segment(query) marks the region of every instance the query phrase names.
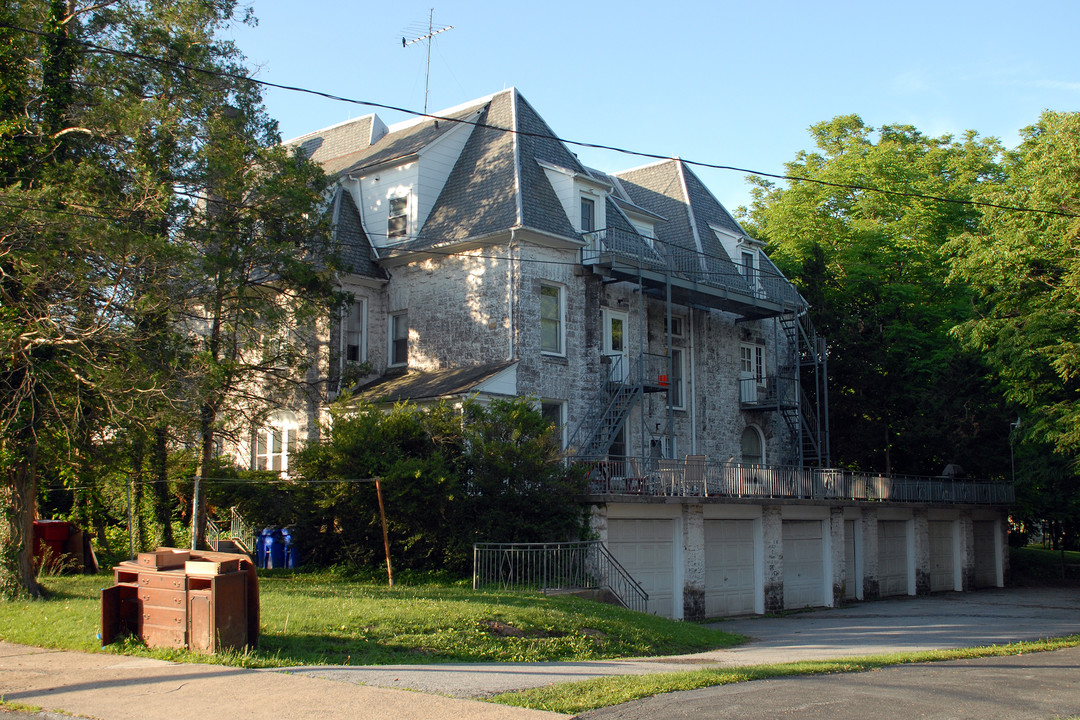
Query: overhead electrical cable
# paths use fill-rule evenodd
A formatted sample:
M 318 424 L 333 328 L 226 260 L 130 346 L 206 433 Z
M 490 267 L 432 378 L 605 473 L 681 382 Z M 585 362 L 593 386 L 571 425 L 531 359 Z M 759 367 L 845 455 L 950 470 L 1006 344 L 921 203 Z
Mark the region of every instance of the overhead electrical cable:
M 104 47 L 69 37 L 69 41 L 93 52 L 163 65 L 176 69 L 239 82 L 246 82 L 269 88 L 310 95 L 339 102 L 400 113 L 444 122 L 461 124 L 538 139 L 551 140 L 578 147 L 608 151 L 654 160 L 677 160 L 687 165 L 715 170 L 739 172 L 744 174 L 790 182 L 801 182 L 842 189 L 876 193 L 888 196 L 925 200 L 943 203 L 1018 212 L 1044 214 L 1072 218 L 1080 217 L 1080 214 L 1055 209 L 1008 205 L 968 199 L 952 198 L 911 191 L 893 190 L 867 185 L 835 182 L 812 178 L 761 171 L 735 166 L 633 150 L 616 146 L 569 139 L 550 134 L 502 127 L 464 118 L 437 115 L 399 106 L 352 98 L 313 89 L 261 80 L 245 75 L 201 68 L 176 61 L 135 52 Z M 0 22 L 0 27 L 43 37 L 52 34 Z

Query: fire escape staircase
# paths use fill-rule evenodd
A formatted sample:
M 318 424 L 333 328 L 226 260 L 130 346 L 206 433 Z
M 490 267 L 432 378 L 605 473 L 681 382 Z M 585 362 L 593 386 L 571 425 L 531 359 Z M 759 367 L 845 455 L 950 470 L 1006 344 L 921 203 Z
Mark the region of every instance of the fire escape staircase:
M 666 362 L 666 358 L 646 354 L 629 362 L 625 356 L 615 355 L 603 358 L 611 363 L 604 380 L 587 413 L 572 433 L 568 446 L 568 454 L 583 457 L 597 457 L 607 453 L 630 412 L 646 392 L 667 392 L 667 387 L 660 382 L 661 373 L 666 376 L 666 369 L 661 369 L 660 361 Z
M 825 386 L 826 349 L 824 339 L 817 335 L 806 311 L 801 309 L 779 315 L 778 321 L 789 346 L 795 349 L 790 362 L 778 367 L 778 376 L 790 380 L 778 386 L 776 405 L 780 415 L 796 439 L 800 455 L 798 465 L 823 467 L 829 465 L 827 418 L 822 415 L 827 402 Z

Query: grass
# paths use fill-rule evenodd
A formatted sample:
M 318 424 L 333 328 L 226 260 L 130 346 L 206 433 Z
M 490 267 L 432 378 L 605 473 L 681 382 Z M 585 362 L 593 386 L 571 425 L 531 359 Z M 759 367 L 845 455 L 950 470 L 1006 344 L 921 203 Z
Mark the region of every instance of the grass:
M 986 647 L 889 654 L 830 661 L 804 661 L 792 663 L 748 666 L 735 668 L 708 668 L 683 672 L 603 677 L 579 682 L 560 683 L 538 688 L 493 696 L 489 701 L 501 704 L 573 715 L 592 709 L 620 704 L 654 695 L 770 678 L 867 671 L 895 665 L 1011 655 L 1057 650 L 1080 645 L 1080 634 L 1067 637 Z
M 1063 576 L 1061 552 L 1035 545 L 1020 548 L 1010 548 L 1010 568 L 1013 582 L 1020 585 L 1056 585 L 1073 586 L 1080 582 L 1080 551 L 1065 551 L 1064 556 L 1065 567 Z
M 427 577 L 407 577 L 391 589 L 379 582 L 346 578 L 332 573 L 276 573 L 260 577 L 261 635 L 258 649 L 207 656 L 178 650 L 150 649 L 131 639 L 109 646 L 108 651 L 179 661 L 208 662 L 247 667 L 282 667 L 310 664 L 366 665 L 482 661 L 503 662 L 592 660 L 623 657 L 679 654 L 735 645 L 743 638 L 690 623 L 675 622 L 577 598 L 506 592 L 474 592 L 467 583 Z M 44 577 L 48 600 L 0 603 L 0 639 L 34 646 L 89 651 L 99 650 L 100 588 L 112 585 L 112 575 Z

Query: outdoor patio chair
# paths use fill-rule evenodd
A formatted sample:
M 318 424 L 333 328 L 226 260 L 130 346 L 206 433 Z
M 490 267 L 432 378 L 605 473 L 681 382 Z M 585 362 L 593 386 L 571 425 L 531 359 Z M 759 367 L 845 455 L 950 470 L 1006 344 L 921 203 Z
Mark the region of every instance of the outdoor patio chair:
M 685 467 L 683 479 L 684 492 L 689 495 L 708 495 L 706 476 L 707 455 L 685 455 Z

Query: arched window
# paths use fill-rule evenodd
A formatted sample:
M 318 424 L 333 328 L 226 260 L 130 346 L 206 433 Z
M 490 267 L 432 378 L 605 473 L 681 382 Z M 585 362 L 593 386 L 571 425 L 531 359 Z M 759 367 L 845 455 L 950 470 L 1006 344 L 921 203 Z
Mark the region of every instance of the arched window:
M 741 443 L 741 448 L 742 464 L 748 464 L 760 465 L 764 464 L 764 444 L 760 433 L 756 427 L 749 426 L 742 432 Z
M 279 410 L 270 414 L 264 426 L 256 429 L 253 445 L 253 467 L 257 470 L 269 470 L 284 473 L 289 471 L 289 457 L 294 453 L 298 426 L 295 413 L 287 410 Z

